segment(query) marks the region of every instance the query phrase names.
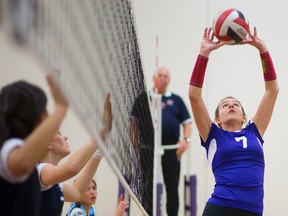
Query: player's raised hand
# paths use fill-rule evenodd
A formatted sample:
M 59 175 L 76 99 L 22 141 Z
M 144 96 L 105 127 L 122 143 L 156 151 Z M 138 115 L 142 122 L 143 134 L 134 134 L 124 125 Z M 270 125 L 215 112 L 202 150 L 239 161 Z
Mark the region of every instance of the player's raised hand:
M 201 46 L 199 54 L 205 57 L 209 57 L 210 52 L 211 52 L 216 49 L 223 46 L 224 45 L 228 43 L 226 42 L 220 41 L 216 41 L 214 40 L 214 36 L 215 36 L 211 27 L 209 28 L 205 28 L 201 44 Z
M 56 106 L 59 105 L 59 106 L 63 106 L 64 108 L 68 108 L 68 102 L 67 100 L 56 83 L 52 76 L 52 73 L 60 73 L 59 71 L 55 71 L 55 72 L 48 73 L 48 75 L 46 77 L 47 82 L 49 87 Z
M 112 128 L 112 121 L 113 117 L 112 112 L 112 108 L 110 98 L 111 95 L 109 91 L 106 96 L 105 102 L 104 104 L 103 121 L 103 125 L 106 133 L 110 132 Z
M 129 207 L 129 203 L 126 199 L 125 201 L 123 194 L 122 196 L 121 194 L 118 200 L 118 203 L 116 211 L 115 216 L 124 216 L 125 214 L 125 210 Z
M 252 32 L 249 32 L 249 37 L 248 37 L 241 42 L 240 44 L 247 44 L 251 45 L 255 47 L 259 50 L 260 53 L 264 53 L 267 52 L 267 48 L 263 40 L 260 39 L 257 35 L 257 31 L 256 27 L 254 27 L 254 31 L 252 35 Z
M 100 134 L 102 138 L 106 143 L 107 141 L 108 133 L 111 131 L 112 127 L 112 122 L 113 118 L 112 111 L 112 107 L 110 99 L 110 97 L 111 95 L 109 91 L 106 96 L 104 104 L 104 108 L 102 120 L 103 125 L 100 129 Z

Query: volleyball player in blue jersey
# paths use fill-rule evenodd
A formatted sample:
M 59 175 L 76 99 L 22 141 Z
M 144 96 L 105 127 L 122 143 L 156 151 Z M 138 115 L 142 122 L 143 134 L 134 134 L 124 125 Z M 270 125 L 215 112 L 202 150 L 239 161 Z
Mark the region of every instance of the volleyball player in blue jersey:
M 54 135 L 54 138 L 48 146 L 48 150 L 45 156 L 40 161 L 37 167 L 39 175 L 40 183 L 42 194 L 42 201 L 41 216 L 61 216 L 64 201 L 69 202 L 75 202 L 80 201 L 92 179 L 98 167 L 103 155 L 99 150 L 96 143 L 91 139 L 75 152 L 70 157 L 66 162 L 59 164 L 60 160 L 71 153 L 66 137 L 59 132 Z M 104 140 L 107 138 L 107 133 L 111 130 L 112 124 L 112 115 L 110 97 L 110 93 L 108 93 L 105 101 L 103 119 L 104 127 L 100 130 L 100 134 Z M 79 173 L 84 166 L 84 168 L 72 186 L 63 182 L 71 178 Z
M 57 130 L 67 111 L 68 104 L 58 88 L 49 75 L 47 78 L 50 89 L 55 102 L 55 111 L 49 115 L 46 109 L 46 105 L 47 101 L 45 93 L 38 87 L 25 81 L 20 81 L 14 82 L 3 87 L 0 94 L 0 188 L 0 215 L 21 216 L 39 216 L 41 207 L 41 198 L 39 181 L 36 169 L 36 164 L 44 155 L 47 150 L 48 145 Z
M 263 68 L 265 84 L 265 92 L 260 104 L 253 118 L 247 122 L 246 126 L 242 125 L 246 122 L 246 116 L 243 108 L 239 101 L 232 97 L 227 97 L 223 99 L 217 107 L 215 114 L 215 123 L 212 122 L 202 97 L 202 87 L 209 54 L 213 51 L 226 44 L 223 42 L 213 42 L 214 36 L 211 28 L 205 28 L 200 51 L 190 81 L 189 96 L 195 122 L 201 138 L 201 145 L 206 149 L 208 161 L 211 165 L 216 184 L 212 195 L 206 204 L 203 214 L 203 216 L 260 216 L 263 212 L 263 197 L 264 193 L 263 189 L 264 173 L 264 158 L 262 146 L 264 142 L 262 138 L 267 128 L 271 118 L 279 89 L 278 88 L 277 79 L 272 60 L 264 42 L 258 38 L 256 28 L 254 28 L 254 34 L 249 33 L 249 37 L 242 42 L 242 44 L 249 44 L 259 50 Z

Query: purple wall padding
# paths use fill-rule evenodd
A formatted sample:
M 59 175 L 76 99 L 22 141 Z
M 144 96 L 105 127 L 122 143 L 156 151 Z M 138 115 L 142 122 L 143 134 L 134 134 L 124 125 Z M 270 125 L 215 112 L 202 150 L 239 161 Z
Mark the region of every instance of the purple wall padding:
M 163 184 L 161 183 L 157 183 L 157 214 L 156 212 L 157 216 L 161 216 L 161 207 L 162 203 L 161 203 L 163 191 Z
M 196 198 L 196 186 L 197 182 L 196 175 L 193 175 L 189 176 L 185 176 L 184 180 L 185 180 L 184 196 L 185 202 L 185 215 L 188 216 L 196 216 L 197 209 Z

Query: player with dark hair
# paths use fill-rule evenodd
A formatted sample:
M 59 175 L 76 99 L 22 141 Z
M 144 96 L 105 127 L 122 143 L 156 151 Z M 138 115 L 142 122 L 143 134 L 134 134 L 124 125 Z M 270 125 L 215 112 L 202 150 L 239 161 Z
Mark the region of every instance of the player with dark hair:
M 206 27 L 203 37 L 199 54 L 191 77 L 189 91 L 189 96 L 195 122 L 201 138 L 201 144 L 206 150 L 207 154 L 207 158 L 212 168 L 216 183 L 214 187 L 214 192 L 206 204 L 203 214 L 203 216 L 258 216 L 262 215 L 263 209 L 263 202 L 264 192 L 263 187 L 265 162 L 264 164 L 263 144 L 264 142 L 262 138 L 269 124 L 274 108 L 279 90 L 277 82 L 277 79 L 272 60 L 264 42 L 257 35 L 256 27 L 253 36 L 250 31 L 248 38 L 244 40 L 241 44 L 249 44 L 259 50 L 261 60 L 263 68 L 265 84 L 265 92 L 255 114 L 251 120 L 246 124 L 246 115 L 242 106 L 238 100 L 232 97 L 227 97 L 222 100 L 217 107 L 215 114 L 215 123 L 212 122 L 202 97 L 202 89 L 206 67 L 210 53 L 224 45 L 224 42 L 213 42 L 214 36 L 211 29 Z
M 126 171 L 126 173 L 130 173 L 126 176 L 125 176 L 128 183 L 132 190 L 137 196 L 143 207 L 146 211 L 148 215 L 152 215 L 153 205 L 153 200 L 152 196 L 153 192 L 153 166 L 154 144 L 154 132 L 152 119 L 151 114 L 149 108 L 149 100 L 147 92 L 143 91 L 144 92 L 137 92 L 138 94 L 134 101 L 131 112 L 130 119 L 130 129 L 129 133 L 131 141 L 132 146 L 129 146 L 129 150 L 131 155 L 131 169 Z
M 60 125 L 67 111 L 68 104 L 58 88 L 55 84 L 50 76 L 46 77 L 55 102 L 55 111 L 49 116 L 46 107 L 47 100 L 46 96 L 42 89 L 32 84 L 25 81 L 18 81 L 7 85 L 2 88 L 0 94 L 0 186 L 0 203 L 1 215 L 39 216 L 41 207 L 41 198 L 39 182 L 36 167 L 37 162 L 43 157 L 47 150 L 47 147 Z

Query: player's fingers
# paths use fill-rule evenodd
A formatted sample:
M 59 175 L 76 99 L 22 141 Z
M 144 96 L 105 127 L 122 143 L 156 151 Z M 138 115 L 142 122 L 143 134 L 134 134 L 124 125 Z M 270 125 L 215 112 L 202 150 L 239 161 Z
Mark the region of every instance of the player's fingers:
M 214 33 L 211 27 L 210 27 L 208 31 L 208 36 L 209 38 L 208 39 L 212 41 L 213 41 L 214 37 Z
M 208 30 L 208 28 L 205 28 L 203 36 L 204 40 L 205 39 L 207 38 Z
M 257 30 L 255 26 L 254 27 L 254 36 L 257 36 Z

